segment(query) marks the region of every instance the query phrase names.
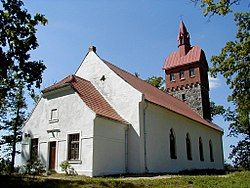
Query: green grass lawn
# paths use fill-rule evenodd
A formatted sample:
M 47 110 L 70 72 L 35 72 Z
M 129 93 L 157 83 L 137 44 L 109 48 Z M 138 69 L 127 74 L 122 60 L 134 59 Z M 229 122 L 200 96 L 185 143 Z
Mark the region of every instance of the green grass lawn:
M 92 178 L 81 176 L 68 176 L 57 174 L 45 177 L 17 176 L 0 176 L 0 188 L 17 187 L 34 187 L 38 188 L 42 187 L 51 188 L 55 188 L 78 187 L 76 188 L 87 187 L 89 188 L 94 187 L 144 187 L 198 187 L 205 188 L 224 187 L 228 188 L 235 187 L 243 188 L 248 187 L 250 188 L 250 171 L 243 171 L 241 172 L 236 172 L 225 175 L 215 175 L 189 176 L 185 175 L 177 176 L 175 175 L 165 176 L 134 178 L 114 178 L 110 177 L 104 178 Z

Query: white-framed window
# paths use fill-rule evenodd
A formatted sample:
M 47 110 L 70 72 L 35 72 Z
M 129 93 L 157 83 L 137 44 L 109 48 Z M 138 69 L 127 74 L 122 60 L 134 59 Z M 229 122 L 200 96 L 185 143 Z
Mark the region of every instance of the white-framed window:
M 79 160 L 80 158 L 80 134 L 78 133 L 74 133 L 76 134 L 69 134 L 68 137 L 68 160 L 71 161 Z
M 58 109 L 52 109 L 50 115 L 50 120 L 57 120 L 58 118 Z

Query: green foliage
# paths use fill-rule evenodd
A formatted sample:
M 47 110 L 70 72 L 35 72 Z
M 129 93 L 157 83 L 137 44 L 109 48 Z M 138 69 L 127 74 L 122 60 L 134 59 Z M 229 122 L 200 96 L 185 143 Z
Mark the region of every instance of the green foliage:
M 233 149 L 230 156 L 236 166 L 240 166 L 249 169 L 249 157 L 245 156 L 249 154 L 250 130 L 250 60 L 250 12 L 235 12 L 234 15 L 237 31 L 235 40 L 227 42 L 225 46 L 221 50 L 220 54 L 212 57 L 212 66 L 210 69 L 211 75 L 215 77 L 219 74 L 223 75 L 232 92 L 228 97 L 228 100 L 235 108 L 228 108 L 224 116 L 226 121 L 230 122 L 229 128 L 231 137 L 240 135 L 243 139 L 235 146 L 231 146 Z M 199 3 L 204 12 L 204 16 L 217 14 L 218 15 L 225 15 L 233 11 L 232 6 L 240 4 L 240 0 L 221 0 L 217 1 L 213 0 L 193 0 L 194 2 Z
M 31 175 L 42 175 L 40 174 L 45 173 L 45 167 L 41 161 L 42 160 L 36 159 L 31 160 L 27 161 L 27 163 L 24 167 L 25 169 L 25 173 Z
M 232 146 L 233 149 L 230 158 L 234 158 L 235 157 L 234 162 L 236 166 L 240 165 L 244 165 L 244 167 L 249 169 L 249 165 L 246 164 L 249 163 L 249 158 L 246 158 L 245 155 L 250 153 L 249 146 L 242 144 L 246 144 L 250 142 L 250 87 L 250 13 L 235 13 L 235 20 L 238 30 L 235 41 L 231 41 L 226 43 L 226 47 L 222 48 L 221 53 L 217 56 L 213 56 L 211 60 L 214 66 L 210 69 L 212 75 L 215 76 L 219 73 L 223 75 L 226 79 L 229 86 L 232 91 L 232 94 L 228 96 L 228 101 L 234 103 L 234 109 L 228 109 L 225 116 L 226 120 L 230 122 L 230 135 L 236 136 L 240 133 L 244 138 L 244 140 L 240 141 L 237 146 Z M 247 161 L 240 161 L 245 160 Z
M 46 67 L 44 65 L 41 61 L 33 61 L 30 56 L 30 52 L 38 47 L 38 44 L 36 36 L 36 26 L 40 24 L 44 25 L 48 22 L 42 14 L 36 14 L 32 17 L 25 8 L 23 8 L 24 3 L 20 0 L 1 0 L 0 11 L 0 87 L 0 129 L 3 133 L 1 137 L 0 143 L 2 147 L 7 154 L 6 157 L 11 157 L 11 170 L 14 171 L 14 166 L 15 156 L 18 151 L 16 151 L 16 143 L 21 142 L 21 134 L 20 129 L 26 118 L 26 109 L 25 92 L 28 91 L 31 96 L 34 96 L 35 88 L 39 88 L 42 80 L 42 74 Z
M 1 158 L 0 161 L 0 174 L 3 175 L 9 175 L 11 172 L 11 162 L 7 159 L 5 159 Z
M 231 148 L 232 148 L 232 152 L 230 154 L 229 158 L 232 159 L 233 159 L 233 161 L 237 168 L 238 167 L 244 167 L 246 169 L 250 170 L 250 139 L 246 137 L 242 140 L 238 142 L 236 146 L 232 145 Z
M 190 1 L 194 2 L 200 6 L 203 10 L 203 14 L 206 16 L 210 15 L 211 16 L 215 14 L 219 15 L 223 15 L 223 16 L 231 12 L 232 12 L 232 6 L 234 5 L 238 5 L 240 2 L 240 0 L 192 0 Z
M 145 80 L 145 81 L 157 88 L 163 91 L 165 90 L 165 82 L 163 78 L 161 77 L 153 76 L 148 78 Z
M 8 112 L 8 116 L 5 116 L 1 117 L 1 121 L 0 128 L 1 130 L 5 130 L 5 133 L 1 135 L 0 145 L 5 149 L 1 153 L 5 153 L 7 158 L 11 158 L 11 170 L 14 171 L 14 165 L 15 157 L 16 153 L 20 153 L 16 149 L 16 143 L 20 142 L 21 140 L 21 127 L 25 121 L 26 119 L 26 105 L 25 100 L 23 94 L 23 85 L 20 84 L 17 88 L 11 90 L 15 90 L 16 94 L 8 97 L 8 106 L 5 107 L 6 112 Z
M 0 55 L 1 59 L 0 64 L 0 108 L 6 103 L 5 99 L 8 97 L 8 93 L 12 88 L 16 86 L 16 79 L 23 81 L 28 89 L 32 94 L 34 91 L 31 86 L 39 87 L 42 80 L 42 72 L 44 71 L 45 67 L 42 61 L 32 61 L 30 58 L 30 51 L 36 49 L 38 45 L 37 39 L 35 35 L 37 30 L 36 31 L 36 26 L 40 24 L 45 25 L 47 21 L 44 16 L 40 14 L 36 14 L 32 17 L 27 10 L 23 8 L 24 3 L 20 0 L 1 0 L 0 19 Z
M 61 168 L 63 172 L 65 172 L 66 175 L 77 175 L 77 173 L 74 169 L 73 166 L 72 168 L 68 161 L 63 161 L 60 165 Z
M 62 171 L 66 173 L 67 176 L 69 174 L 69 170 L 71 166 L 68 162 L 69 161 L 63 161 L 60 165 Z
M 211 112 L 211 116 L 212 118 L 217 115 L 223 115 L 225 112 L 226 111 L 223 106 L 219 105 L 216 105 L 212 100 L 210 103 Z

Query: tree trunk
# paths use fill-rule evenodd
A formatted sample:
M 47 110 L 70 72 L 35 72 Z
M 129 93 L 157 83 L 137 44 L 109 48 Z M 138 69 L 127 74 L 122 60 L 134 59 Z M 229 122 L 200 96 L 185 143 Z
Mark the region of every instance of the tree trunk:
M 17 129 L 19 121 L 19 105 L 17 105 L 17 110 L 16 119 L 13 129 L 13 143 L 12 147 L 11 160 L 11 173 L 13 173 L 15 169 L 14 167 L 15 163 L 16 148 L 17 134 Z M 18 104 L 18 101 L 17 102 Z

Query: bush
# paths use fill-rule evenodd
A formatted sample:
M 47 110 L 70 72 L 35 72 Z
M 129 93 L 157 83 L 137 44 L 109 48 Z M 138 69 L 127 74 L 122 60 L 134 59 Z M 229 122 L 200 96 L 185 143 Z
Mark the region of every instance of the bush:
M 25 174 L 34 175 L 40 175 L 46 171 L 45 168 L 45 167 L 41 161 L 42 160 L 36 159 L 34 160 L 28 160 L 26 165 L 24 167 L 25 170 Z
M 0 174 L 3 175 L 7 175 L 11 174 L 11 164 L 10 160 L 1 158 L 0 161 Z
M 77 172 L 75 171 L 73 167 L 72 168 L 68 161 L 63 161 L 60 165 L 62 171 L 65 172 L 66 175 L 77 175 Z

